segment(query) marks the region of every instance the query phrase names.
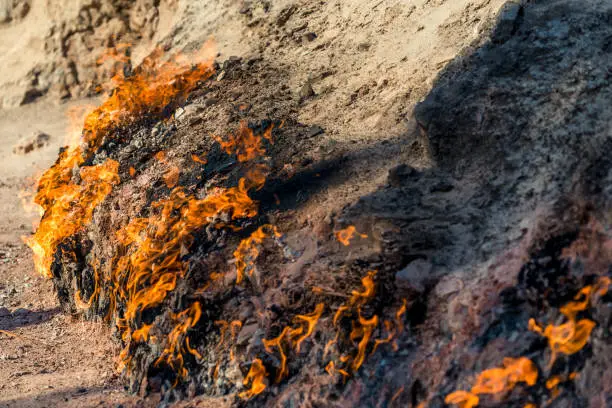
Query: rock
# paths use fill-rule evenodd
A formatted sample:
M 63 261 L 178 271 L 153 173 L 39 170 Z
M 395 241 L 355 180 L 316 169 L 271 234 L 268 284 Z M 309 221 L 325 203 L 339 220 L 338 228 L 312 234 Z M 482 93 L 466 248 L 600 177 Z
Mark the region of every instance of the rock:
M 15 316 L 20 316 L 25 315 L 31 312 L 27 309 L 21 308 L 19 308 L 14 311 L 13 311 L 12 315 Z
M 363 42 L 359 44 L 358 45 L 357 47 L 358 51 L 367 51 L 370 49 L 371 45 L 369 42 Z
M 34 131 L 31 136 L 26 137 L 22 137 L 18 142 L 13 148 L 13 153 L 21 155 L 26 154 L 34 150 L 39 149 L 47 145 L 50 139 L 49 135 L 41 131 Z
M 309 32 L 302 35 L 302 40 L 306 42 L 311 42 L 317 38 L 317 36 L 316 34 L 312 32 Z
M 237 337 L 236 341 L 236 345 L 246 345 L 250 339 L 251 339 L 258 328 L 258 324 L 254 323 L 256 324 L 251 324 L 243 326 Z
M 278 27 L 280 27 L 284 26 L 291 17 L 294 14 L 297 9 L 296 5 L 292 4 L 289 4 L 291 5 L 286 6 L 279 14 L 276 20 L 276 23 Z
M 387 183 L 394 187 L 401 187 L 405 181 L 411 178 L 417 178 L 421 176 L 421 172 L 405 164 L 401 164 L 397 166 L 390 169 L 388 174 Z
M 422 259 L 417 259 L 409 264 L 404 268 L 396 273 L 395 277 L 396 285 L 400 288 L 417 290 L 417 291 L 422 292 L 425 290 L 425 286 L 432 278 L 431 274 L 434 266 L 429 261 Z
M 306 138 L 310 138 L 321 134 L 324 133 L 324 129 L 319 126 L 315 125 L 312 125 L 308 130 L 305 136 Z
M 463 287 L 463 283 L 460 279 L 456 278 L 450 278 L 448 279 L 442 279 L 436 286 L 434 290 L 435 294 L 439 297 L 445 297 L 449 295 L 460 291 Z
M 315 96 L 315 93 L 309 80 L 298 90 L 298 97 L 300 101 L 301 102 L 314 96 Z
M 503 43 L 510 39 L 512 35 L 516 32 L 519 23 L 519 19 L 522 13 L 522 6 L 516 2 L 507 2 L 502 8 L 498 16 L 496 27 L 491 36 L 492 41 L 496 43 Z
M 4 307 L 0 307 L 0 317 L 4 317 L 12 315 L 10 314 L 12 313 L 8 309 Z

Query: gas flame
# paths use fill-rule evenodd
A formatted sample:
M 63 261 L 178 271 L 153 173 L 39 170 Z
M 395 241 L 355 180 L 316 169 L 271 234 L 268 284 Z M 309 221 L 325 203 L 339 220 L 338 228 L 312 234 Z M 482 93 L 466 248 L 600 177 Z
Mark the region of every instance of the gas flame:
M 253 263 L 257 258 L 260 252 L 259 247 L 265 238 L 272 236 L 279 238 L 282 236 L 276 227 L 272 225 L 267 224 L 262 226 L 261 226 L 248 237 L 241 241 L 238 247 L 234 252 L 234 256 L 236 260 L 237 277 L 236 281 L 239 285 L 244 278 L 246 272 L 251 277 L 254 271 Z
M 518 358 L 504 358 L 503 363 L 503 367 L 488 369 L 479 374 L 474 385 L 469 392 L 460 390 L 452 393 L 446 396 L 445 401 L 448 404 L 455 404 L 462 408 L 471 408 L 477 406 L 479 402 L 478 395 L 485 394 L 498 394 L 511 391 L 519 383 L 523 382 L 532 387 L 536 383 L 538 376 L 538 372 L 534 363 L 526 357 L 520 357 Z
M 264 339 L 263 343 L 267 352 L 272 355 L 274 346 L 278 350 L 281 364 L 276 376 L 275 380 L 278 384 L 288 373 L 287 362 L 287 352 L 290 347 L 294 347 L 299 354 L 302 342 L 311 336 L 318 321 L 323 313 L 324 304 L 319 302 L 312 313 L 305 315 L 299 315 L 295 316 L 294 321 L 299 324 L 305 322 L 305 326 L 301 325 L 297 327 L 293 327 L 286 326 L 279 335 L 278 337 L 271 339 Z
M 336 239 L 344 246 L 349 246 L 352 238 L 356 235 L 364 239 L 369 236 L 366 234 L 362 234 L 356 231 L 356 227 L 352 225 L 344 229 L 339 230 L 335 232 Z
M 186 334 L 188 330 L 194 327 L 201 317 L 201 307 L 199 302 L 195 302 L 187 309 L 177 314 L 171 313 L 171 318 L 176 324 L 170 333 L 167 338 L 167 343 L 160 357 L 156 360 L 155 365 L 159 365 L 163 362 L 172 368 L 178 373 L 178 377 L 182 378 L 186 377 L 188 373 L 184 366 L 184 355 L 188 353 L 201 360 L 201 355 L 195 350 L 190 347 L 189 343 L 189 339 Z
M 90 221 L 95 207 L 104 199 L 118 179 L 117 174 L 118 164 L 110 159 L 103 165 L 94 166 L 89 170 L 81 170 L 80 180 L 74 180 L 74 170 L 82 165 L 102 144 L 106 138 L 114 136 L 114 130 L 135 122 L 145 115 L 159 115 L 172 103 L 179 103 L 196 87 L 197 83 L 210 77 L 213 72 L 211 55 L 203 59 L 210 46 L 205 45 L 200 52 L 199 62 L 192 64 L 193 56 L 188 57 L 177 55 L 161 63 L 163 52 L 159 49 L 152 53 L 130 77 L 114 77 L 115 89 L 105 102 L 86 116 L 80 140 L 74 142 L 61 152 L 56 163 L 43 174 L 38 183 L 38 190 L 34 201 L 43 208 L 44 214 L 36 233 L 27 243 L 33 251 L 36 269 L 44 276 L 51 277 L 50 269 L 53 256 L 60 242 L 75 233 Z M 106 175 L 95 175 L 98 169 Z
M 245 162 L 250 161 L 265 154 L 266 151 L 263 145 L 262 137 L 257 135 L 248 127 L 247 123 L 243 121 L 240 125 L 238 131 L 231 135 L 225 140 L 219 137 L 215 137 L 222 148 L 228 155 L 235 154 L 240 162 Z M 271 143 L 273 142 L 272 133 L 274 126 L 269 126 L 263 134 L 263 137 Z
M 33 252 L 36 269 L 46 277 L 51 278 L 51 265 L 56 248 L 65 238 L 75 234 L 85 225 L 91 221 L 94 210 L 105 198 L 111 191 L 113 186 L 119 182 L 118 170 L 119 164 L 115 161 L 109 159 L 102 164 L 94 166 L 82 167 L 79 172 L 80 182 L 74 184 L 71 180 L 72 171 L 61 174 L 57 174 L 53 171 L 45 173 L 41 179 L 37 196 L 37 203 L 46 208 L 45 214 L 35 234 L 25 240 Z M 61 177 L 65 183 L 53 181 L 49 177 Z
M 606 294 L 611 281 L 609 277 L 600 277 L 595 284 L 582 288 L 572 301 L 561 307 L 560 311 L 566 318 L 568 322 L 558 325 L 548 325 L 544 330 L 532 319 L 529 320 L 529 329 L 538 333 L 548 339 L 551 352 L 551 359 L 549 365 L 551 368 L 559 354 L 571 355 L 581 350 L 588 342 L 591 333 L 595 326 L 595 322 L 589 319 L 583 319 L 577 320 L 577 314 L 582 311 L 586 310 L 590 304 L 595 302 L 598 298 Z
M 261 393 L 266 389 L 265 379 L 268 375 L 264 365 L 260 359 L 255 359 L 252 363 L 248 373 L 246 377 L 244 378 L 243 383 L 246 386 L 251 385 L 250 389 L 239 394 L 239 398 L 240 397 L 244 399 L 249 399 L 256 395 Z

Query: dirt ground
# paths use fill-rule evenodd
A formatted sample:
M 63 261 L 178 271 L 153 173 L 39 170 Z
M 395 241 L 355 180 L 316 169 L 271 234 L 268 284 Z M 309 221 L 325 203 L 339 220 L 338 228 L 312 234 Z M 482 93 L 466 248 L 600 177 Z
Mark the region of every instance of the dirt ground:
M 500 0 L 417 0 L 412 2 L 355 0 L 320 2 L 283 0 L 278 2 L 221 0 L 214 2 L 162 2 L 155 18 L 144 24 L 130 23 L 132 16 L 142 12 L 148 2 L 138 1 L 125 17 L 135 44 L 136 61 L 159 42 L 171 51 L 194 48 L 214 37 L 221 62 L 231 56 L 260 60 L 264 70 L 282 75 L 288 98 L 297 102 L 299 123 L 320 125 L 326 130 L 318 148 L 329 151 L 341 145 L 348 153 L 373 146 L 368 155 L 355 154 L 346 170 L 354 177 L 326 190 L 305 204 L 308 217 L 316 220 L 373 191 L 385 182 L 389 168 L 403 161 L 421 169 L 432 165 L 426 151 L 411 148 L 420 131 L 411 116 L 413 106 L 429 92 L 439 72 L 454 58 L 479 43 L 504 1 Z M 71 48 L 75 43 L 61 38 L 66 47 L 56 50 L 49 43 L 49 30 L 79 17 L 86 6 L 62 8 L 56 1 L 32 0 L 26 15 L 0 25 L 0 46 L 3 108 L 0 112 L 0 311 L 0 407 L 155 406 L 159 401 L 143 399 L 127 394 L 114 368 L 117 347 L 108 328 L 101 324 L 77 320 L 60 312 L 50 283 L 35 273 L 29 250 L 20 238 L 30 233 L 35 216 L 23 210 L 19 193 L 28 185 L 28 180 L 53 163 L 70 127 L 68 112 L 71 108 L 97 104 L 95 99 L 75 99 L 88 93 L 89 81 L 103 81 L 108 71 L 90 72 L 79 59 L 79 52 L 101 53 L 109 43 L 102 41 L 86 49 Z M 46 145 L 24 155 L 13 154 L 13 147 L 39 129 L 51 137 Z M 188 406 L 225 405 L 228 400 L 192 400 Z M 405 142 L 396 150 L 385 147 L 385 141 L 400 137 Z M 64 80 L 68 75 L 57 67 L 74 67 L 76 79 Z M 109 27 L 92 25 L 81 32 L 95 34 Z M 20 106 L 34 88 L 34 102 Z

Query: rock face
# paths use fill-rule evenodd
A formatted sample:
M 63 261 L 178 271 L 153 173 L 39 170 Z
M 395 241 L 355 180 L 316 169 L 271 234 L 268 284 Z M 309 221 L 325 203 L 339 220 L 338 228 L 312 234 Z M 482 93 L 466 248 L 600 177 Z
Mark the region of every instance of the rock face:
M 90 96 L 99 93 L 101 85 L 109 83 L 110 79 L 124 68 L 131 47 L 143 41 L 150 41 L 158 28 L 160 0 L 140 0 L 134 1 L 114 0 L 80 2 L 75 10 L 72 5 L 65 10 L 61 8 L 56 10 L 52 4 L 49 9 L 58 13 L 58 23 L 51 27 L 44 41 L 44 50 L 47 55 L 56 55 L 55 59 L 39 65 L 30 72 L 27 81 L 30 85 L 21 103 L 29 103 L 50 91 L 60 98 L 70 98 Z

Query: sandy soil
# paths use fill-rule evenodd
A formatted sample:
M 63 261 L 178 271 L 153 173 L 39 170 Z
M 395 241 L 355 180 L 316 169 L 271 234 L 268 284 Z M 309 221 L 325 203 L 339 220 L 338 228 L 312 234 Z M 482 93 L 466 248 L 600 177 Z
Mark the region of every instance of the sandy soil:
M 409 2 L 386 0 L 374 2 L 364 0 L 332 1 L 321 4 L 307 1 L 243 2 L 220 0 L 213 3 L 179 1 L 177 10 L 161 9 L 154 37 L 135 45 L 135 60 L 145 55 L 158 40 L 173 50 L 194 47 L 214 36 L 221 61 L 232 55 L 262 59 L 272 72 L 284 72 L 293 98 L 302 99 L 298 120 L 305 124 L 317 124 L 327 129 L 325 143 L 361 146 L 397 137 L 405 137 L 407 147 L 389 160 L 367 157 L 352 163 L 353 181 L 328 190 L 312 203 L 312 215 L 337 208 L 378 187 L 391 167 L 402 159 L 420 167 L 428 166 L 424 152 L 410 150 L 410 143 L 418 131 L 409 117 L 415 103 L 427 93 L 440 70 L 453 58 L 478 40 L 503 2 L 499 0 L 420 0 Z M 43 0 L 34 0 L 29 14 L 22 20 L 0 27 L 0 69 L 5 109 L 0 112 L 0 299 L 0 406 L 147 406 L 156 404 L 126 394 L 114 368 L 115 347 L 110 330 L 100 324 L 75 320 L 60 313 L 50 283 L 35 274 L 29 251 L 20 238 L 30 233 L 33 216 L 22 209 L 19 194 L 29 179 L 52 163 L 64 141 L 70 124 L 67 115 L 68 109 L 96 103 L 92 99 L 59 104 L 54 94 L 30 104 L 10 109 L 22 95 L 28 74 L 35 65 L 57 57 L 46 53 L 44 43 L 46 33 L 64 11 Z M 21 137 L 30 135 L 36 129 L 51 135 L 50 144 L 25 155 L 14 155 L 12 149 Z M 210 401 L 192 401 L 193 406 L 206 406 Z M 387 155 L 384 148 L 374 155 Z M 220 399 L 214 405 L 225 405 Z

